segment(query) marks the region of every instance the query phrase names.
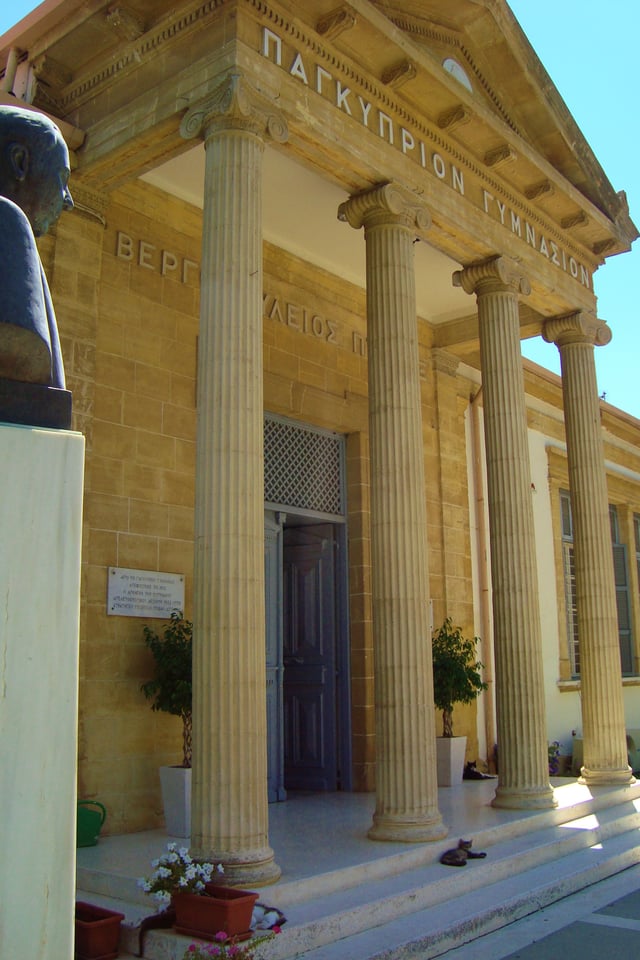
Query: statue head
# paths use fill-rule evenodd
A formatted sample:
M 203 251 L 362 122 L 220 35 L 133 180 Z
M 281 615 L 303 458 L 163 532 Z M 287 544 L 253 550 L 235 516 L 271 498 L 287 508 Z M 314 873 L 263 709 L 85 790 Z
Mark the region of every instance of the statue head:
M 68 149 L 60 131 L 56 124 L 43 114 L 11 106 L 0 105 L 0 195 L 12 201 L 21 208 L 28 218 L 35 236 L 41 236 L 57 221 L 62 211 L 73 209 L 73 201 L 68 188 L 70 169 Z

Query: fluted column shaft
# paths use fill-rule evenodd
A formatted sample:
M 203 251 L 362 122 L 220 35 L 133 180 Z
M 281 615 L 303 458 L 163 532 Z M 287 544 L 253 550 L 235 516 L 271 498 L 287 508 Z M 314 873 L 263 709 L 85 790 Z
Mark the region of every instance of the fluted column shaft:
M 577 614 L 580 649 L 580 668 L 584 763 L 580 779 L 589 784 L 630 782 L 633 778 L 627 759 L 627 754 L 615 583 L 613 567 L 608 497 L 595 367 L 594 346 L 608 343 L 612 333 L 604 323 L 582 312 L 546 321 L 543 333 L 545 340 L 557 343 L 561 358 L 564 411 L 573 524 Z
M 471 266 L 454 274 L 454 283 L 477 296 L 483 389 L 492 577 L 499 779 L 493 806 L 516 808 L 538 808 L 554 806 L 553 792 L 549 784 L 541 638 L 526 411 L 519 336 L 518 294 L 529 292 L 529 284 L 511 260 L 498 258 Z
M 203 135 L 206 147 L 198 372 L 194 590 L 192 846 L 194 856 L 224 863 L 226 882 L 255 885 L 276 880 L 280 873 L 268 843 L 267 761 L 264 583 L 263 395 L 262 358 L 262 243 L 261 200 L 264 104 L 237 75 L 208 102 L 188 112 L 183 122 L 184 136 Z
M 364 226 L 366 245 L 367 308 L 371 473 L 371 519 L 376 717 L 376 808 L 369 836 L 374 839 L 410 841 L 435 840 L 447 834 L 437 806 L 433 688 L 428 611 L 428 556 L 413 246 L 417 229 L 426 230 L 430 221 L 427 213 L 408 192 L 389 184 L 353 198 L 340 208 L 339 216 L 357 228 Z

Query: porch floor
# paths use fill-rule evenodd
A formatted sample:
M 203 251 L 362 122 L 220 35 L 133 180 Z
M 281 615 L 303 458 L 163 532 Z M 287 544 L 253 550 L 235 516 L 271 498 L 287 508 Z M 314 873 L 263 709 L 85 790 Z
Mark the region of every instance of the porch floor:
M 490 806 L 498 780 L 465 781 L 458 786 L 438 790 L 439 811 L 449 831 L 448 838 L 435 844 L 412 844 L 374 841 L 367 838 L 375 805 L 375 795 L 367 793 L 292 793 L 286 801 L 269 805 L 269 841 L 283 874 L 278 883 L 268 887 L 270 902 L 298 900 L 309 896 L 309 887 L 318 884 L 320 892 L 330 886 L 332 873 L 350 871 L 393 875 L 415 866 L 424 856 L 425 848 L 438 846 L 438 850 L 454 845 L 459 837 L 470 838 L 493 830 L 509 832 L 510 825 L 521 833 L 523 821 L 541 816 L 539 810 L 505 810 Z M 133 834 L 101 837 L 97 846 L 77 849 L 77 885 L 79 891 L 93 891 L 104 896 L 150 905 L 150 901 L 136 887 L 136 879 L 151 873 L 151 861 L 161 855 L 172 839 L 180 845 L 189 846 L 187 839 L 171 838 L 162 829 Z M 593 796 L 607 791 L 607 787 L 589 788 L 571 779 L 554 779 L 553 783 L 559 811 L 588 800 Z M 553 818 L 553 811 L 545 811 L 546 816 Z

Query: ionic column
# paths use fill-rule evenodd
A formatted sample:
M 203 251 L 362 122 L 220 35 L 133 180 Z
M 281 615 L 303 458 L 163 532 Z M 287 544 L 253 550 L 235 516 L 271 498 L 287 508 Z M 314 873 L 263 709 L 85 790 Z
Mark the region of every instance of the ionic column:
M 434 710 L 428 604 L 429 599 L 425 494 L 413 246 L 417 232 L 429 228 L 429 214 L 409 192 L 388 184 L 354 197 L 340 207 L 338 217 L 358 229 L 364 225 L 366 249 L 370 445 L 373 624 L 375 658 L 376 740 L 376 809 L 369 835 L 374 840 L 433 841 L 447 835 L 437 805 Z
M 454 273 L 453 282 L 477 297 L 484 405 L 484 424 L 487 468 L 493 603 L 499 780 L 493 806 L 513 808 L 547 808 L 556 804 L 549 784 L 541 638 L 526 411 L 519 334 L 518 294 L 529 294 L 529 283 L 512 261 L 501 256 Z
M 561 358 L 564 414 L 573 523 L 578 632 L 580 647 L 580 671 L 584 761 L 580 781 L 594 785 L 632 782 L 633 778 L 627 759 L 627 754 L 615 584 L 613 564 L 607 487 L 593 346 L 608 344 L 612 333 L 603 322 L 582 312 L 570 315 L 549 320 L 544 325 L 543 338 L 558 345 Z
M 189 110 L 180 128 L 184 137 L 202 136 L 206 148 L 198 373 L 194 595 L 192 850 L 195 857 L 224 863 L 226 883 L 254 885 L 272 882 L 281 874 L 268 843 L 265 660 L 262 321 L 262 236 L 261 203 L 263 138 L 267 132 L 279 140 L 286 139 L 286 126 L 269 101 L 255 93 L 240 75 L 232 75 L 209 100 Z

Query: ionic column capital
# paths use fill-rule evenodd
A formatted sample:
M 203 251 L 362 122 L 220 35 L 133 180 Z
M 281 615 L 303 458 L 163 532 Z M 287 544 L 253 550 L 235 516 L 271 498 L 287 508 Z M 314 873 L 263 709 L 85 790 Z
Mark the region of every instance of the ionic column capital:
M 484 261 L 473 264 L 459 271 L 455 271 L 452 278 L 454 286 L 461 287 L 466 293 L 480 295 L 484 293 L 511 291 L 516 294 L 528 295 L 531 291 L 530 283 L 515 260 L 502 256 L 497 256 Z
M 592 315 L 583 311 L 579 311 L 574 313 L 546 320 L 543 326 L 542 333 L 543 338 L 546 342 L 553 343 L 560 347 L 573 343 L 585 343 L 600 346 L 608 344 L 612 336 L 612 332 L 605 322 Z
M 338 219 L 349 224 L 355 229 L 383 224 L 397 224 L 415 230 L 419 234 L 427 233 L 431 225 L 431 216 L 427 208 L 414 193 L 395 183 L 384 183 L 372 189 L 351 197 L 348 201 L 341 204 L 338 210 Z
M 190 108 L 181 121 L 180 134 L 185 139 L 192 139 L 199 136 L 206 141 L 211 136 L 221 130 L 235 129 L 261 136 L 267 136 L 279 143 L 285 142 L 288 138 L 288 126 L 286 120 L 270 99 L 257 91 L 241 73 L 232 73 L 212 94 Z

